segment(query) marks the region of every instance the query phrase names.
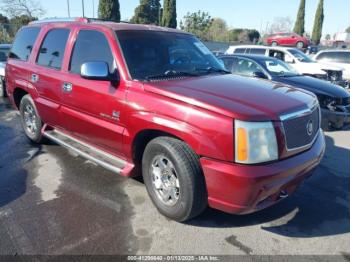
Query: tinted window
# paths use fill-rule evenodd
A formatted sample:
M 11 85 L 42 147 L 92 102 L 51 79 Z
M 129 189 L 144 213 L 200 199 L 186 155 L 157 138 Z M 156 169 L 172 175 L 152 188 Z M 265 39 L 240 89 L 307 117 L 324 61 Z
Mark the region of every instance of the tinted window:
M 18 32 L 16 38 L 9 56 L 11 58 L 26 61 L 28 60 L 36 40 L 40 31 L 40 28 L 34 27 L 27 27 L 29 28 L 25 28 Z
M 100 32 L 91 30 L 81 30 L 78 35 L 74 48 L 71 59 L 70 66 L 70 72 L 80 74 L 81 69 L 81 65 L 87 62 L 99 61 L 108 63 L 111 73 L 115 70 L 114 59 L 110 47 L 106 38 L 104 34 Z
M 5 62 L 7 59 L 9 52 L 10 49 L 8 48 L 0 48 L 0 62 Z
M 250 52 L 250 54 L 259 55 L 265 55 L 266 51 L 265 49 L 259 48 L 252 48 Z
M 151 31 L 116 31 L 130 73 L 133 79 L 145 80 L 150 78 L 159 77 L 165 77 L 169 75 L 185 74 L 196 75 L 210 73 L 209 67 L 215 70 L 222 70 L 223 66 L 208 48 L 194 36 L 181 33 L 174 33 Z
M 253 76 L 253 73 L 256 72 L 263 72 L 263 69 L 256 63 L 254 61 L 242 58 L 238 58 L 236 66 L 233 69 L 232 73 L 238 74 L 246 76 Z
M 234 53 L 239 54 L 244 54 L 246 50 L 245 48 L 237 48 L 234 52 Z
M 318 61 L 332 62 L 345 63 L 350 63 L 350 52 L 323 52 L 325 53 L 321 53 L 317 58 Z
M 64 55 L 66 44 L 69 36 L 70 30 L 68 29 L 54 29 L 49 31 L 45 38 L 43 42 L 36 62 L 40 65 L 56 69 L 61 69 L 62 62 Z

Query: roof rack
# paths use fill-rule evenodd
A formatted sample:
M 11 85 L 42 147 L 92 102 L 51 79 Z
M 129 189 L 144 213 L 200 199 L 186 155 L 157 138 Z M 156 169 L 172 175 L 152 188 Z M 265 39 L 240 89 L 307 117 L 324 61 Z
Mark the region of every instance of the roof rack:
M 104 19 L 94 18 L 78 17 L 74 17 L 76 18 L 48 18 L 40 20 L 33 21 L 28 24 L 37 24 L 46 23 L 63 22 L 79 22 L 83 23 L 102 22 L 112 22 L 114 21 Z M 129 23 L 131 22 L 121 21 L 119 22 L 122 23 Z

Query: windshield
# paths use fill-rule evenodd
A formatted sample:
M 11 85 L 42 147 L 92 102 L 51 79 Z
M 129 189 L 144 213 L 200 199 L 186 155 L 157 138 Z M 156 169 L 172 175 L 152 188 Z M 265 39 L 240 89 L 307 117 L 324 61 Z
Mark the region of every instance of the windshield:
M 197 76 L 205 74 L 218 73 L 224 70 L 223 66 L 219 61 L 205 45 L 192 35 L 185 34 L 153 31 L 117 31 L 116 33 L 122 49 L 132 79 L 145 80 L 158 77 L 185 76 Z
M 0 48 L 0 62 L 6 62 L 7 60 L 10 49 L 8 48 Z
M 306 63 L 313 63 L 314 61 L 308 56 L 302 52 L 296 49 L 290 49 L 288 50 L 298 61 Z
M 281 77 L 295 76 L 299 75 L 299 73 L 286 63 L 277 59 L 267 59 L 262 62 L 262 63 L 266 70 L 273 76 L 283 76 Z

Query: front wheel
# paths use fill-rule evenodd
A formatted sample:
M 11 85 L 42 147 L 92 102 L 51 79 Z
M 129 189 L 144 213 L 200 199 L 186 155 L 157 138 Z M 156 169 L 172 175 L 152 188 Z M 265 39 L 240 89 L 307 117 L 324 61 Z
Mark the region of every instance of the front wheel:
M 30 95 L 26 95 L 21 99 L 19 110 L 20 110 L 21 120 L 22 126 L 24 130 L 26 135 L 32 142 L 37 143 L 41 143 L 44 141 L 44 137 L 42 135 L 41 130 L 43 125 L 34 103 Z
M 273 41 L 271 44 L 271 46 L 275 47 L 279 45 L 278 44 L 276 41 Z
M 198 157 L 186 143 L 177 139 L 169 137 L 160 137 L 151 141 L 147 146 L 143 155 L 142 166 L 142 171 L 145 184 L 149 195 L 152 201 L 159 211 L 161 213 L 167 217 L 176 221 L 181 222 L 188 220 L 200 214 L 207 207 L 207 195 L 203 173 L 199 161 Z

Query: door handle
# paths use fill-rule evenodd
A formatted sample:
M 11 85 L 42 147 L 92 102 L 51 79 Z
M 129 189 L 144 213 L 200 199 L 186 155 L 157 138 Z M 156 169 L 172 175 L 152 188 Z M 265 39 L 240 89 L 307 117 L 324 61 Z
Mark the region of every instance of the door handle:
M 63 92 L 68 93 L 72 92 L 73 88 L 73 85 L 70 83 L 64 83 L 62 86 L 62 88 Z
M 39 76 L 36 74 L 32 74 L 31 76 L 31 80 L 34 84 L 35 83 L 39 81 Z

